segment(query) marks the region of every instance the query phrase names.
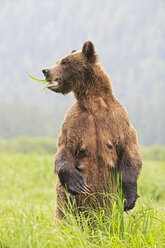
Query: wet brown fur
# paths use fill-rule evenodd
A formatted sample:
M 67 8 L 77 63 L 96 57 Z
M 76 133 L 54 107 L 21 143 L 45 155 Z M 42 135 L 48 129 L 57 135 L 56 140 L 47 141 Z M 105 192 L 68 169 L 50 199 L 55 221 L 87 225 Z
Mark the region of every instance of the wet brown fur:
M 72 91 L 77 101 L 67 115 L 62 126 L 58 143 L 58 150 L 55 161 L 55 170 L 58 174 L 60 179 L 57 183 L 56 190 L 57 200 L 56 217 L 60 218 L 64 215 L 60 209 L 59 202 L 66 205 L 67 201 L 66 192 L 61 183 L 65 184 L 70 176 L 72 181 L 68 181 L 68 185 L 73 181 L 77 182 L 81 179 L 81 175 L 86 179 L 91 193 L 105 192 L 105 183 L 111 182 L 111 177 L 113 172 L 112 168 L 114 168 L 122 174 L 122 184 L 125 200 L 126 198 L 125 210 L 133 208 L 136 200 L 138 196 L 137 191 L 137 181 L 141 167 L 141 157 L 138 144 L 136 132 L 130 122 L 125 108 L 118 102 L 113 93 L 110 80 L 99 63 L 93 44 L 90 42 L 86 42 L 83 47 L 82 51 L 74 52 L 58 62 L 55 66 L 50 69 L 50 81 L 56 78 L 59 80 L 59 87 L 53 91 L 66 94 Z M 90 198 L 84 202 L 86 196 L 80 193 L 74 196 L 79 207 L 90 203 Z M 66 177 L 63 176 L 67 170 Z

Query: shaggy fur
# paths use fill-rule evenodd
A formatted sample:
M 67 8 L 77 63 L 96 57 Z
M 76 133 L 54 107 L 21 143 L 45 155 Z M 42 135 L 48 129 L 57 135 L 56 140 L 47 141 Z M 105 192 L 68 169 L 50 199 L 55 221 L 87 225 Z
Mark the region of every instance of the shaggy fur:
M 58 144 L 58 150 L 55 161 L 55 171 L 58 175 L 59 179 L 56 188 L 57 198 L 56 217 L 59 218 L 63 216 L 58 203 L 66 204 L 67 200 L 66 193 L 64 187 L 66 187 L 67 191 L 73 195 L 79 207 L 90 203 L 90 197 L 84 203 L 85 195 L 81 192 L 87 192 L 94 193 L 105 192 L 108 187 L 106 187 L 111 180 L 114 172 L 118 170 L 121 176 L 124 198 L 126 199 L 124 209 L 128 210 L 133 208 L 138 197 L 137 190 L 137 181 L 142 164 L 139 149 L 136 132 L 129 121 L 127 113 L 123 106 L 118 102 L 113 93 L 110 80 L 99 63 L 94 47 L 93 43 L 89 41 L 84 43 L 82 51 L 75 51 L 66 57 L 58 61 L 54 67 L 50 68 L 45 76 L 50 82 L 49 89 L 59 93 L 66 94 L 72 91 L 77 101 L 67 115 L 62 126 Z

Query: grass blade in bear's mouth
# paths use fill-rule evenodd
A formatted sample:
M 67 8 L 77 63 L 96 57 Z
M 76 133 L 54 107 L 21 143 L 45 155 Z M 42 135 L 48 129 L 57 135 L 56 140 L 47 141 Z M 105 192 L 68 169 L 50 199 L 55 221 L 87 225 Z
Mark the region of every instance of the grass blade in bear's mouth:
M 50 82 L 48 80 L 44 79 L 38 79 L 29 74 L 30 73 L 25 72 L 29 77 L 36 81 L 40 82 L 42 84 L 46 86 L 43 88 L 42 92 L 47 88 Z M 46 84 L 47 85 L 45 85 L 45 84 Z
M 29 77 L 36 81 L 46 83 L 44 82 L 49 82 L 45 79 L 38 79 L 29 74 L 30 73 L 25 72 Z

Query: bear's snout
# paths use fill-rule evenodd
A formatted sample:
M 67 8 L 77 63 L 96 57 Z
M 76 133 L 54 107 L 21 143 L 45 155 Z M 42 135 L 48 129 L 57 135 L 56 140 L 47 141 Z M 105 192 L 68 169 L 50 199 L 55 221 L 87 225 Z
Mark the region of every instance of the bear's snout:
M 47 78 L 49 75 L 49 69 L 43 69 L 42 72 L 44 75 L 46 79 L 47 79 Z

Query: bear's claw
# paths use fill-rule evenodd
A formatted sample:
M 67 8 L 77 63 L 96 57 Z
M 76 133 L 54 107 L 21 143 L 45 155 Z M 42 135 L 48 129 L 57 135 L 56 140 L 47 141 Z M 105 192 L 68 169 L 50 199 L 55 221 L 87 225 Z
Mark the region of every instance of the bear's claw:
M 82 191 L 80 192 L 83 193 L 88 193 L 89 194 L 90 193 L 90 189 L 88 185 L 86 184 L 85 184 Z

